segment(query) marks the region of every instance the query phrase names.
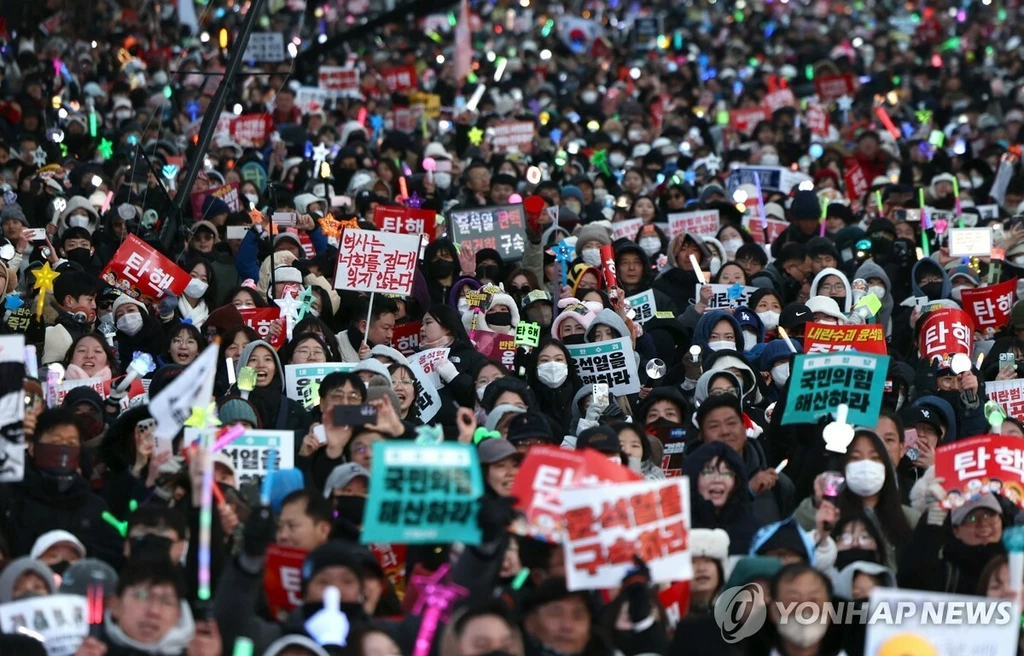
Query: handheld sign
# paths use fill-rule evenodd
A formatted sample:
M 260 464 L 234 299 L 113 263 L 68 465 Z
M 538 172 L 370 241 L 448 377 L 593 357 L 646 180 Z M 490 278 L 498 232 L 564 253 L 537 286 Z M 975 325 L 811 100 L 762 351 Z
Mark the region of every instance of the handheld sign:
M 889 357 L 875 354 L 848 353 L 844 354 L 799 355 L 794 358 L 792 375 L 782 425 L 797 423 L 816 423 L 823 415 L 836 412 L 841 405 L 848 406 L 850 422 L 856 425 L 875 425 L 882 400 Z

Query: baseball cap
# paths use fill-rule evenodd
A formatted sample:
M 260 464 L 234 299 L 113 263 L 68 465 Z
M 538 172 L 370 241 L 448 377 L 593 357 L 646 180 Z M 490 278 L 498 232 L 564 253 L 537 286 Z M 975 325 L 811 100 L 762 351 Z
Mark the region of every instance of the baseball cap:
M 50 548 L 61 543 L 68 543 L 78 551 L 81 558 L 86 558 L 86 549 L 83 543 L 74 535 L 67 531 L 58 529 L 46 532 L 39 537 L 32 546 L 30 553 L 30 557 L 34 559 L 38 559 Z
M 541 440 L 548 443 L 554 443 L 554 436 L 548 423 L 542 414 L 534 412 L 527 412 L 515 416 L 508 425 L 507 433 L 508 441 L 514 444 L 519 441 L 534 440 Z
M 348 463 L 335 467 L 330 474 L 325 484 L 324 493 L 324 498 L 330 498 L 335 489 L 342 488 L 358 477 L 362 477 L 369 481 L 370 473 L 363 467 L 355 463 Z
M 790 332 L 794 332 L 798 326 L 801 327 L 809 321 L 813 321 L 813 313 L 807 305 L 797 303 L 793 303 L 784 307 L 779 320 L 779 325 Z
M 815 313 L 819 313 L 827 315 L 840 321 L 844 321 L 845 317 L 842 313 L 837 303 L 833 298 L 824 296 L 814 296 L 807 301 L 806 307 Z
M 904 426 L 911 426 L 920 423 L 924 423 L 933 426 L 939 433 L 945 426 L 945 421 L 940 412 L 936 411 L 935 409 L 917 406 L 919 407 L 911 407 L 904 415 Z
M 986 492 L 968 501 L 962 506 L 956 508 L 951 511 L 951 521 L 954 526 L 960 526 L 968 515 L 973 511 L 977 509 L 983 508 L 991 510 L 1000 516 L 1002 513 L 1002 509 L 994 494 L 990 492 Z
M 505 439 L 485 439 L 478 446 L 478 453 L 481 464 L 493 464 L 507 458 L 519 455 L 514 446 L 511 442 Z
M 598 426 L 582 431 L 578 437 L 576 445 L 576 449 L 590 448 L 602 453 L 609 454 L 618 454 L 621 450 L 621 446 L 617 435 L 613 429 L 607 426 Z

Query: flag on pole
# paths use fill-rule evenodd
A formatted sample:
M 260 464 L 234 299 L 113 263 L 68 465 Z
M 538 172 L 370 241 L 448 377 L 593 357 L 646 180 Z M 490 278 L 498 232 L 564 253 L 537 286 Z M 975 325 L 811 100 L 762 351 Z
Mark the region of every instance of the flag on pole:
M 178 0 L 177 6 L 179 23 L 190 28 L 190 32 L 194 35 L 199 32 L 199 27 L 195 7 L 194 0 Z
M 210 404 L 213 394 L 213 386 L 219 358 L 219 345 L 213 342 L 194 361 L 155 396 L 150 402 L 150 411 L 157 424 L 154 434 L 156 440 L 173 440 L 191 414 L 193 408 L 205 408 Z
M 459 14 L 455 34 L 455 73 L 460 85 L 470 73 L 472 61 L 472 48 L 468 0 L 461 0 Z

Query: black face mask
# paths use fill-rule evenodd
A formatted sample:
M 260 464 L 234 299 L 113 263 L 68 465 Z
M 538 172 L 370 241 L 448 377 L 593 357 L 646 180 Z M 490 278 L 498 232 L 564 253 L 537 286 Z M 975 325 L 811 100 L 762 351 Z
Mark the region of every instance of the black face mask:
M 491 281 L 497 281 L 500 276 L 500 272 L 499 267 L 492 265 L 485 265 L 476 267 L 475 276 L 478 281 L 488 280 Z
M 85 266 L 89 264 L 92 258 L 92 254 L 90 248 L 76 248 L 66 251 L 65 258 L 70 261 Z
M 455 269 L 455 265 L 454 261 L 440 259 L 429 262 L 428 269 L 429 278 L 436 279 L 447 278 L 453 274 Z
M 853 549 L 842 550 L 837 552 L 835 566 L 837 570 L 841 570 L 848 565 L 854 562 L 862 561 L 880 564 L 877 552 L 872 550 L 855 548 Z
M 500 327 L 509 327 L 512 323 L 512 316 L 510 312 L 504 311 L 486 314 L 486 321 L 488 325 Z
M 145 554 L 167 556 L 170 552 L 172 541 L 168 538 L 161 535 L 149 533 L 130 538 L 130 547 L 132 556 L 137 557 Z
M 838 305 L 841 312 L 845 312 L 846 296 L 842 297 L 833 297 L 833 299 Z
M 567 345 L 579 345 L 584 343 L 585 339 L 585 334 L 578 333 L 563 337 L 562 342 Z
M 930 299 L 936 300 L 941 298 L 943 285 L 941 282 L 933 282 L 923 285 L 919 285 L 922 292 Z
M 61 561 L 50 566 L 50 569 L 56 574 L 63 576 L 66 571 L 70 567 L 71 563 L 65 561 Z
M 42 473 L 44 477 L 55 482 L 58 491 L 65 492 L 71 488 L 78 476 L 78 468 L 80 452 L 80 446 L 66 446 L 37 443 L 34 447 L 33 464 Z
M 361 496 L 342 495 L 334 497 L 333 501 L 336 517 L 345 519 L 357 526 L 362 526 L 366 503 L 366 498 Z

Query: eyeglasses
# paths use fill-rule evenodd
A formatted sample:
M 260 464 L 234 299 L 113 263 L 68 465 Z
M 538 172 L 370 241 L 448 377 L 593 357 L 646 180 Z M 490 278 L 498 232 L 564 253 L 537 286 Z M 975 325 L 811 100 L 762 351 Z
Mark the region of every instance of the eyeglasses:
M 729 387 L 727 388 L 715 388 L 709 390 L 709 396 L 718 396 L 727 394 L 731 394 L 737 397 L 739 396 L 739 390 L 734 387 Z
M 197 341 L 193 338 L 188 338 L 176 337 L 172 339 L 171 344 L 175 346 L 180 346 L 197 347 L 198 345 Z
M 732 480 L 735 476 L 734 472 L 727 470 L 721 470 L 713 468 L 705 468 L 701 470 L 700 475 L 712 480 Z
M 979 524 L 983 522 L 988 522 L 998 518 L 998 514 L 988 509 L 980 509 L 971 512 L 964 519 L 963 524 Z
M 137 588 L 126 590 L 126 595 L 131 599 L 141 603 L 151 602 L 165 609 L 176 609 L 179 605 L 179 601 L 175 595 L 167 594 L 153 594 L 148 588 Z
M 408 379 L 404 379 L 392 378 L 393 386 L 414 387 L 414 381 Z
M 835 283 L 833 284 L 822 284 L 818 286 L 818 294 L 826 294 L 845 291 L 845 286 L 841 283 Z
M 837 544 L 841 546 L 851 546 L 856 545 L 860 547 L 873 548 L 877 545 L 875 540 L 869 533 L 843 533 L 838 537 Z
M 325 351 L 321 348 L 318 347 L 316 348 L 303 347 L 296 350 L 294 354 L 297 356 L 299 356 L 307 358 L 315 356 L 320 357 L 325 357 Z
M 354 391 L 347 393 L 343 391 L 329 393 L 326 397 L 330 402 L 341 404 L 347 403 L 360 404 L 363 402 L 363 398 L 359 393 Z

